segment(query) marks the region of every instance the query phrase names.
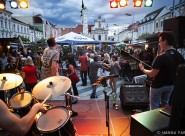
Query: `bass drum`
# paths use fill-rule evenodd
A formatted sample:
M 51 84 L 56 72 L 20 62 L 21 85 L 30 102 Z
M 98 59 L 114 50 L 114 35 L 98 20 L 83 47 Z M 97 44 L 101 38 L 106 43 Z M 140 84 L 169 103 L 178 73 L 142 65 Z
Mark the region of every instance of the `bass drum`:
M 65 107 L 61 107 L 57 106 L 58 107 L 53 107 L 49 109 L 48 109 L 46 113 L 41 113 L 40 117 L 38 118 L 36 122 L 36 126 L 42 136 L 62 136 L 75 136 L 76 134 L 76 130 L 73 124 L 69 118 L 70 118 L 70 116 L 69 112 Z

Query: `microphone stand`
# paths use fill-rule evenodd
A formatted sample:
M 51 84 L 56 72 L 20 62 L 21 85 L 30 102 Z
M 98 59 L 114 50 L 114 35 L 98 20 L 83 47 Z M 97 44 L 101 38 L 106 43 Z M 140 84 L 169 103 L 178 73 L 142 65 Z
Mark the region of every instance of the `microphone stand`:
M 106 90 L 107 84 L 106 79 L 104 80 L 102 80 L 101 83 L 104 88 L 103 92 L 104 92 L 105 103 L 106 117 L 106 126 L 108 129 L 108 136 L 110 136 L 110 129 L 109 116 L 109 95 L 108 95 Z

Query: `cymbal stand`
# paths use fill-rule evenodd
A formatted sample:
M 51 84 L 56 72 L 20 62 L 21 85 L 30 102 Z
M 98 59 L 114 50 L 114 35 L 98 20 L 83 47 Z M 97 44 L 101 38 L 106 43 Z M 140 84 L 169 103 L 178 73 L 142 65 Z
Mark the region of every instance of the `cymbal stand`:
M 7 103 L 8 108 L 10 108 L 8 95 L 8 91 L 6 90 L 4 90 L 4 94 L 6 105 Z
M 106 115 L 106 126 L 108 129 L 108 136 L 110 136 L 110 129 L 109 116 L 109 95 L 108 95 L 106 90 L 107 84 L 106 80 L 102 80 L 101 83 L 104 88 L 103 92 L 104 92 L 105 99 L 105 103 Z
M 67 100 L 67 108 L 70 114 L 71 116 L 72 114 L 72 112 L 70 104 L 71 102 L 71 95 L 69 93 L 65 93 Z
M 4 94 L 6 105 L 7 103 L 8 108 L 10 108 L 9 103 L 8 94 L 8 90 L 4 90 Z M 5 86 L 4 85 L 7 80 L 6 77 L 2 77 L 4 78 L 1 80 L 2 82 L 1 86 Z

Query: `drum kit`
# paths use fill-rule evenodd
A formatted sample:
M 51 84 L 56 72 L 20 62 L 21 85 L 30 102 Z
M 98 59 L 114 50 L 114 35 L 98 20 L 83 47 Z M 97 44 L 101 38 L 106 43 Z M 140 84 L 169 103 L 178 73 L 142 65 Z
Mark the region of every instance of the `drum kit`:
M 71 81 L 68 77 L 62 76 L 53 76 L 45 79 L 41 81 L 33 88 L 32 93 L 26 91 L 22 92 L 22 91 L 15 94 L 10 98 L 10 101 L 8 98 L 8 91 L 21 85 L 23 81 L 22 77 L 20 75 L 7 73 L 4 73 L 0 74 L 0 90 L 4 91 L 6 103 L 9 108 L 11 112 L 14 112 L 18 114 L 22 117 L 27 114 L 33 105 L 35 103 L 42 102 L 45 112 L 41 112 L 37 114 L 35 118 L 36 120 L 36 124 L 35 124 L 37 129 L 41 135 L 61 135 L 61 131 L 65 124 L 69 124 L 69 119 L 71 115 L 71 112 L 70 105 L 67 105 L 68 108 L 63 107 L 59 106 L 55 107 L 53 105 L 49 104 L 45 104 L 46 101 L 50 99 L 55 98 L 63 94 L 64 94 L 68 97 L 65 98 L 70 98 L 71 94 L 65 92 L 67 92 L 71 86 Z

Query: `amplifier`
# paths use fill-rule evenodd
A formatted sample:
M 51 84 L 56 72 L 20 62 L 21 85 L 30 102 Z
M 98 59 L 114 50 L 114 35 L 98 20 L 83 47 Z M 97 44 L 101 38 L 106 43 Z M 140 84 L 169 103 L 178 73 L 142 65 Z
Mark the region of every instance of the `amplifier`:
M 130 83 L 132 84 L 122 84 L 120 88 L 120 97 L 121 105 L 122 109 L 131 108 L 137 109 L 138 108 L 148 108 L 149 104 L 149 90 L 145 85 L 141 84 L 134 84 Z

